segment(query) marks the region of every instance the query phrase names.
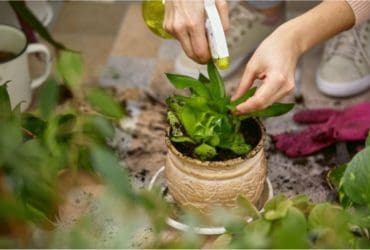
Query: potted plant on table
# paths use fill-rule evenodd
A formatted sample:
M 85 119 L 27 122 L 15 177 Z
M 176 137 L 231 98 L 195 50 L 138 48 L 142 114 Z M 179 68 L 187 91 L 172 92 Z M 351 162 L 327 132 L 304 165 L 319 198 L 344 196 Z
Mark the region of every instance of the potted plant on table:
M 204 214 L 208 214 L 215 205 L 220 205 L 227 208 L 236 208 L 236 199 L 240 194 L 249 199 L 253 204 L 257 203 L 263 191 L 267 173 L 267 165 L 264 150 L 266 132 L 258 117 L 269 117 L 283 114 L 292 109 L 293 104 L 276 103 L 263 110 L 255 112 L 242 116 L 238 116 L 233 113 L 237 105 L 254 95 L 256 88 L 251 89 L 241 97 L 233 102 L 226 94 L 223 80 L 213 63 L 208 63 L 208 70 L 209 79 L 202 74 L 196 79 L 186 76 L 171 74 L 166 74 L 169 81 L 178 89 L 190 88 L 191 96 L 173 95 L 167 98 L 169 128 L 167 132 L 166 141 L 168 151 L 165 170 L 169 191 L 179 205 L 183 207 L 195 208 Z

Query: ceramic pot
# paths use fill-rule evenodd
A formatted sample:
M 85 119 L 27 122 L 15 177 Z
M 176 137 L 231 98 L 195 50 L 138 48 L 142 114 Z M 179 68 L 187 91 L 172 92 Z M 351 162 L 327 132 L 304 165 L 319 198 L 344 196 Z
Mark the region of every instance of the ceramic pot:
M 165 168 L 165 172 L 169 191 L 178 204 L 182 207 L 195 208 L 204 214 L 208 214 L 216 206 L 221 206 L 227 209 L 231 209 L 236 207 L 236 199 L 239 195 L 243 195 L 249 199 L 253 204 L 257 203 L 263 191 L 267 175 L 267 162 L 265 157 L 264 146 L 266 135 L 265 129 L 260 121 L 256 119 L 252 119 L 256 132 L 260 135 L 257 145 L 246 156 L 224 161 L 201 161 L 187 156 L 178 151 L 169 138 L 169 130 L 166 137 L 166 142 L 168 150 Z

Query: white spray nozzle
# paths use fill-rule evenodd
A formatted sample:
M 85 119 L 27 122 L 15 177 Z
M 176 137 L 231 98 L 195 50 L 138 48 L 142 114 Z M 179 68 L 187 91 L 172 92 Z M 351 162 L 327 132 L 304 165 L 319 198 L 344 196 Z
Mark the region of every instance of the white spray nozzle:
M 204 4 L 207 17 L 205 25 L 207 32 L 209 44 L 212 57 L 220 69 L 226 69 L 229 64 L 229 54 L 225 35 L 219 14 L 216 7 L 214 0 L 204 0 Z

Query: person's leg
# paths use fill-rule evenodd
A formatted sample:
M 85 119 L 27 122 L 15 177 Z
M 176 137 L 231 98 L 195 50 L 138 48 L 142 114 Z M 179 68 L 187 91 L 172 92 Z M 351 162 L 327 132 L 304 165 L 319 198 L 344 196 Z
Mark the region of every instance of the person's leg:
M 326 44 L 320 65 L 317 71 L 316 76 L 317 85 L 320 91 L 329 96 L 341 97 L 345 97 L 361 93 L 370 88 L 370 19 L 369 21 L 359 26 L 347 31 L 343 32 L 330 40 Z
M 230 57 L 230 67 L 226 70 L 221 71 L 221 74 L 224 78 L 234 72 L 245 60 L 253 51 L 265 37 L 269 35 L 274 29 L 284 21 L 285 17 L 284 1 L 262 1 L 257 4 L 243 1 L 230 1 L 229 4 L 230 29 L 226 34 Z M 183 53 L 176 59 L 175 66 L 175 70 L 179 73 L 197 77 L 200 71 L 201 72 L 206 75 L 206 67 L 195 63 Z

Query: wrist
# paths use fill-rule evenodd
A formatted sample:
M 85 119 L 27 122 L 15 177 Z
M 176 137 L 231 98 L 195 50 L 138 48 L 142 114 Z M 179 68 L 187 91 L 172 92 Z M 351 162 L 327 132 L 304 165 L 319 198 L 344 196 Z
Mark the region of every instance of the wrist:
M 299 24 L 295 23 L 294 19 L 283 24 L 276 29 L 277 36 L 280 40 L 283 36 L 284 38 L 284 43 L 288 45 L 289 50 L 293 52 L 293 53 L 297 58 L 295 59 L 297 59 L 305 52 L 309 49 L 305 40 L 305 37 Z

